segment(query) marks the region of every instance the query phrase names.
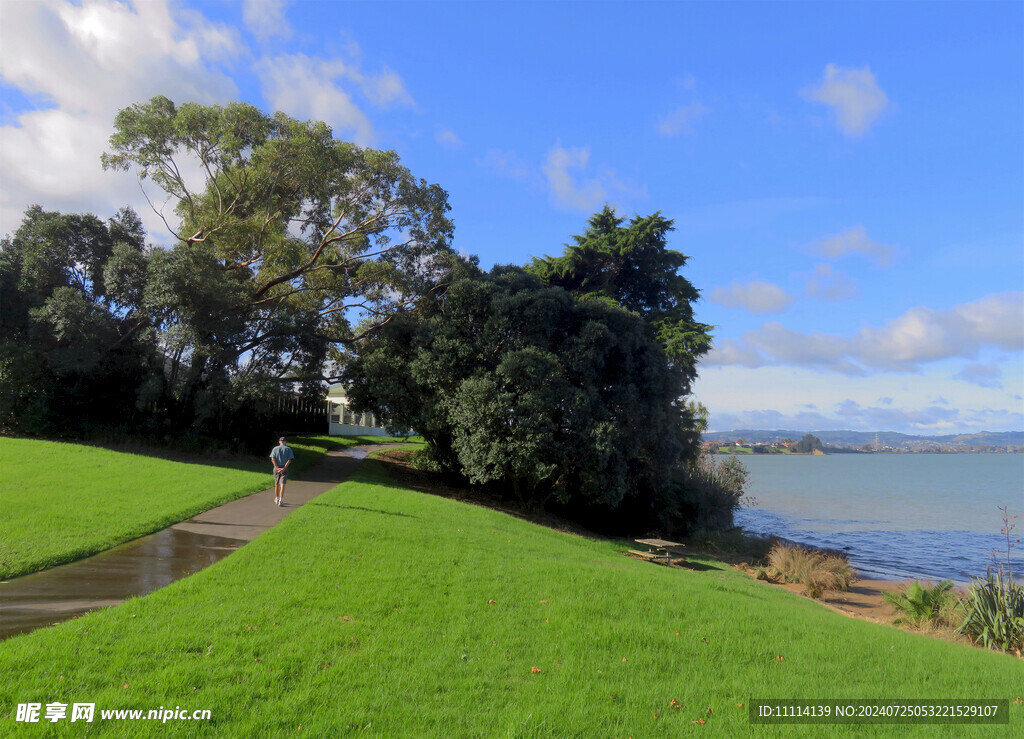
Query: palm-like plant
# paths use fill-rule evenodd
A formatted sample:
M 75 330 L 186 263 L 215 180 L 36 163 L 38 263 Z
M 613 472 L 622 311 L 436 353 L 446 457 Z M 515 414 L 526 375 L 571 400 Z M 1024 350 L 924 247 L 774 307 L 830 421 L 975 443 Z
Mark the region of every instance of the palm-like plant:
M 883 600 L 894 606 L 901 615 L 896 619 L 896 624 L 905 624 L 918 628 L 937 621 L 948 603 L 955 597 L 952 580 L 945 580 L 933 586 L 922 586 L 920 582 L 915 581 L 902 592 L 896 593 L 883 593 Z

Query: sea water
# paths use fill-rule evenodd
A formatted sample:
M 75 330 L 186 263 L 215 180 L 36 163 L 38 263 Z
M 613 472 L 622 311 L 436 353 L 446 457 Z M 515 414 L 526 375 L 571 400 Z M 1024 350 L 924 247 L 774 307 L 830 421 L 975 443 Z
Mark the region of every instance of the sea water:
M 747 492 L 754 504 L 737 512 L 736 523 L 755 533 L 772 534 L 814 546 L 844 550 L 862 577 L 882 579 L 950 579 L 964 584 L 976 576 L 984 576 L 995 551 L 1002 562 L 1006 562 L 1006 537 L 999 532 L 1004 528 L 1000 507 L 1008 507 L 1010 515 L 1020 515 L 1010 539 L 1024 539 L 1024 454 L 837 454 L 821 456 L 799 455 L 753 455 L 740 458 L 749 473 Z M 1024 542 L 1010 556 L 1014 572 L 1024 583 Z

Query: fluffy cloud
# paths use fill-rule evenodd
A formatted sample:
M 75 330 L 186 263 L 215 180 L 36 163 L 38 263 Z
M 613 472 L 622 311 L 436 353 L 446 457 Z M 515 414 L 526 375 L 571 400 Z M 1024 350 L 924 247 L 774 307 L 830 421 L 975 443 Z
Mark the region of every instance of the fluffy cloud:
M 375 136 L 371 121 L 357 104 L 343 84 L 355 85 L 364 96 L 380 107 L 394 104 L 413 105 L 412 100 L 398 76 L 388 71 L 375 75 L 365 75 L 356 64 L 336 59 L 324 59 L 312 58 L 304 54 L 290 54 L 260 60 L 255 66 L 265 97 L 273 108 L 282 110 L 296 117 L 322 120 L 330 124 L 338 136 L 349 137 L 364 147 L 374 142 Z
M 243 22 L 252 34 L 261 40 L 277 36 L 288 38 L 292 35 L 291 29 L 285 18 L 285 12 L 288 4 L 287 0 L 244 0 L 243 7 Z
M 1005 293 L 989 296 L 976 302 L 959 305 L 948 311 L 936 311 L 923 307 L 914 308 L 880 328 L 863 328 L 853 340 L 852 353 L 861 361 L 876 368 L 895 370 L 915 370 L 920 363 L 956 357 L 974 358 L 982 347 L 989 346 L 1008 351 L 1024 350 L 1024 293 Z
M 586 169 L 590 155 L 589 148 L 566 149 L 556 145 L 549 152 L 542 169 L 547 180 L 556 207 L 563 209 L 589 211 L 600 206 L 607 196 L 607 190 L 598 180 L 574 174 L 572 170 L 578 170 L 582 173 Z
M 777 322 L 770 322 L 753 331 L 746 332 L 743 337 L 745 342 L 757 349 L 766 357 L 771 357 L 773 363 L 802 366 L 817 366 L 824 367 L 848 374 L 861 374 L 863 370 L 846 359 L 849 349 L 849 342 L 842 337 L 818 332 L 807 334 L 787 328 Z
M 673 137 L 683 133 L 689 134 L 693 132 L 692 124 L 700 118 L 707 114 L 710 110 L 699 102 L 696 101 L 688 105 L 682 106 L 660 120 L 657 125 L 657 132 L 663 136 Z
M 882 429 L 913 434 L 933 435 L 991 430 L 1009 430 L 1019 428 L 1024 421 L 1024 414 L 1004 411 L 979 410 L 968 408 L 960 409 L 931 405 L 919 408 L 895 408 L 864 405 L 852 400 L 846 400 L 836 404 L 831 412 L 807 411 L 783 412 L 772 409 L 759 409 L 735 412 L 711 412 L 710 421 L 713 430 L 757 428 L 764 429 L 788 429 L 818 431 L 844 429 L 859 431 L 875 431 Z
M 818 264 L 815 273 L 805 284 L 805 291 L 808 296 L 828 301 L 838 301 L 848 299 L 857 295 L 856 282 L 842 274 L 835 271 L 831 265 L 825 264 Z
M 344 62 L 313 59 L 303 54 L 295 54 L 263 59 L 255 65 L 265 97 L 273 108 L 283 110 L 296 117 L 322 120 L 330 124 L 339 134 L 350 136 L 358 144 L 365 146 L 374 141 L 373 127 L 368 118 L 336 81 L 353 72 Z
M 880 265 L 885 266 L 891 262 L 894 251 L 892 247 L 883 245 L 868 238 L 865 227 L 860 225 L 816 242 L 809 248 L 812 253 L 831 259 L 837 259 L 852 254 L 861 254 L 873 259 Z
M 806 99 L 829 106 L 835 115 L 837 124 L 846 135 L 855 137 L 863 135 L 890 105 L 889 99 L 878 85 L 874 75 L 867 66 L 862 69 L 845 69 L 830 63 L 826 66 L 823 79 L 817 84 L 803 89 L 800 94 Z
M 609 200 L 611 193 L 622 195 L 637 195 L 643 193 L 619 179 L 611 169 L 604 167 L 595 175 L 591 174 L 589 166 L 590 156 L 590 148 L 563 148 L 559 143 L 549 150 L 545 161 L 541 168 L 556 208 L 562 209 L 588 212 L 596 209 Z
M 1024 293 L 1016 292 L 993 295 L 943 311 L 918 306 L 879 327 L 866 327 L 851 336 L 821 333 L 804 333 L 787 328 L 776 322 L 770 322 L 744 334 L 741 341 L 730 341 L 723 350 L 710 352 L 702 364 L 720 366 L 735 363 L 750 367 L 774 365 L 817 367 L 851 375 L 862 375 L 870 371 L 917 372 L 923 364 L 953 358 L 974 359 L 984 347 L 1007 351 L 1024 351 Z
M 709 299 L 727 307 L 742 307 L 752 313 L 780 313 L 792 304 L 793 298 L 780 287 L 774 284 L 762 281 L 753 281 L 746 284 L 732 283 L 728 288 L 718 287 L 713 290 Z
M 496 149 L 489 149 L 483 158 L 475 159 L 475 164 L 501 176 L 516 180 L 528 180 L 534 172 L 529 165 L 515 151 L 504 151 Z
M 120 173 L 103 172 L 98 159 L 106 148 L 116 110 L 162 93 L 178 101 L 225 102 L 238 94 L 234 83 L 216 68 L 216 63 L 241 53 L 237 36 L 231 29 L 189 12 L 172 12 L 172 6 L 158 0 L 130 6 L 108 0 L 84 0 L 80 3 L 43 0 L 5 3 L 0 28 L 0 75 L 6 83 L 49 103 L 51 107 L 20 114 L 15 125 L 0 126 L 0 171 L 4 172 L 0 201 L 0 234 L 15 230 L 27 205 L 38 202 L 48 208 L 111 213 L 126 202 L 134 205 L 151 230 L 163 227 L 143 199 L 133 177 Z
M 997 389 L 1002 389 L 1003 385 L 1002 380 L 1003 374 L 1001 369 L 996 364 L 988 364 L 972 363 L 964 366 L 962 370 L 958 374 L 954 375 L 954 379 L 958 379 L 982 387 Z
M 701 366 L 714 367 L 739 365 L 751 368 L 766 366 L 769 362 L 758 350 L 745 343 L 726 338 L 715 340 L 711 349 L 701 361 Z
M 0 234 L 15 230 L 27 205 L 37 202 L 50 209 L 108 214 L 126 203 L 134 206 L 159 241 L 164 226 L 146 202 L 133 176 L 102 171 L 98 158 L 106 149 L 116 111 L 159 94 L 178 102 L 225 103 L 238 97 L 238 87 L 220 67 L 251 56 L 237 31 L 169 0 L 146 0 L 129 4 L 110 0 L 40 0 L 4 3 L 0 35 L 0 79 L 49 107 L 20 113 L 15 124 L 0 127 Z M 340 134 L 367 145 L 374 140 L 374 129 L 353 95 L 377 107 L 415 104 L 398 75 L 386 69 L 374 74 L 365 73 L 358 62 L 312 58 L 300 54 L 264 59 L 254 65 L 269 104 L 294 116 L 328 120 Z M 282 0 L 246 0 L 242 18 L 256 37 L 289 34 Z M 348 44 L 345 54 L 359 60 L 358 45 Z

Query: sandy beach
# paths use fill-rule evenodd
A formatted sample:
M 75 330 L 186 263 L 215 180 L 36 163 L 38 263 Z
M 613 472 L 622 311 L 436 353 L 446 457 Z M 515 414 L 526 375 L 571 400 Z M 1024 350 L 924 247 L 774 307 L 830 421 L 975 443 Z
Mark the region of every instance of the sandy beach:
M 883 600 L 883 592 L 898 592 L 907 582 L 900 581 L 863 579 L 856 581 L 848 592 L 828 592 L 817 601 L 846 615 L 879 623 L 891 624 L 896 615 L 895 609 Z M 804 595 L 805 587 L 800 584 L 783 584 L 778 586 L 797 594 Z

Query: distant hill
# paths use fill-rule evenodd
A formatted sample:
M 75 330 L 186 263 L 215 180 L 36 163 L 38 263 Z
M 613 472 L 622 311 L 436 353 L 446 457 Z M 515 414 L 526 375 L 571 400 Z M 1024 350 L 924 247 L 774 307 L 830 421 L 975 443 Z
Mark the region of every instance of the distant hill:
M 917 436 L 894 432 L 862 432 L 847 430 L 811 431 L 826 446 L 859 448 L 867 446 L 900 449 L 907 449 L 933 446 L 940 448 L 1024 447 L 1024 431 L 998 432 L 981 432 L 969 434 L 930 436 Z M 787 439 L 800 440 L 808 431 L 786 430 L 761 430 L 741 429 L 725 432 L 710 432 L 703 434 L 704 441 L 733 441 L 742 437 L 746 442 L 762 444 Z

